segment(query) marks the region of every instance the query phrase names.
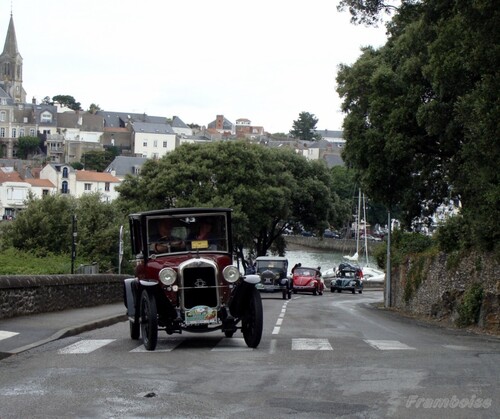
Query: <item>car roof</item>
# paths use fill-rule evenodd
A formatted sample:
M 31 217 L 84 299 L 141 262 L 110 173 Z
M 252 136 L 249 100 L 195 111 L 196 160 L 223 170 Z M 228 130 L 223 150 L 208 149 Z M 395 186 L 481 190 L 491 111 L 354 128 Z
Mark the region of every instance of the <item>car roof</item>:
M 285 257 L 277 256 L 260 256 L 256 258 L 256 261 L 287 261 L 289 260 Z
M 133 218 L 137 218 L 141 216 L 154 216 L 165 215 L 188 214 L 213 213 L 222 212 L 232 212 L 232 209 L 228 208 L 206 208 L 196 207 L 194 208 L 172 208 L 156 210 L 146 211 L 138 213 L 130 214 L 129 217 Z

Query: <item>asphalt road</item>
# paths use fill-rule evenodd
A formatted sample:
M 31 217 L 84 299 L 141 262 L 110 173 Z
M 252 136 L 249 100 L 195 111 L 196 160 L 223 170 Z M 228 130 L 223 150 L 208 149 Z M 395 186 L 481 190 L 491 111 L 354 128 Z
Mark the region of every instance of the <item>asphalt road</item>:
M 228 340 L 219 332 L 204 334 L 161 335 L 156 352 L 145 352 L 140 342 L 129 339 L 128 323 L 124 322 L 50 342 L 0 361 L 0 417 L 121 417 L 216 418 L 383 418 L 387 417 L 402 418 L 487 418 L 500 417 L 500 339 L 475 335 L 462 331 L 444 329 L 407 319 L 377 307 L 382 300 L 382 292 L 367 291 L 362 294 L 293 295 L 292 300 L 282 300 L 280 294 L 263 294 L 265 320 L 263 340 L 257 349 L 246 348 L 240 333 Z

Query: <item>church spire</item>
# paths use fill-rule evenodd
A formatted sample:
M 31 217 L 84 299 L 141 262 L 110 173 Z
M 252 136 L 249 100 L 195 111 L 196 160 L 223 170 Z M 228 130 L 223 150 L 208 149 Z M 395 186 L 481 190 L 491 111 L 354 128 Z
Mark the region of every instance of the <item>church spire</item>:
M 13 58 L 15 58 L 19 54 L 15 29 L 14 24 L 12 12 L 11 12 L 9 25 L 2 55 L 6 54 Z
M 23 88 L 22 84 L 23 80 L 23 60 L 19 52 L 17 42 L 12 11 L 11 10 L 10 20 L 8 28 L 3 51 L 0 55 L 0 85 L 7 94 L 17 103 L 24 103 L 26 98 L 26 93 Z

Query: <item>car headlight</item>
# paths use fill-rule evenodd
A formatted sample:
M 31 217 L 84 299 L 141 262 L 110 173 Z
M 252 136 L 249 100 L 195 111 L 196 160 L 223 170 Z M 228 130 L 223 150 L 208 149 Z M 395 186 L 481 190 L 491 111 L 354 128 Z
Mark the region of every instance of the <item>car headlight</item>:
M 171 268 L 163 268 L 159 273 L 159 278 L 161 282 L 165 285 L 169 286 L 173 284 L 175 281 L 177 277 L 177 273 Z
M 236 266 L 232 266 L 234 265 L 229 265 L 224 268 L 223 272 L 223 276 L 226 281 L 232 283 L 236 282 L 239 278 L 240 277 L 240 273 Z

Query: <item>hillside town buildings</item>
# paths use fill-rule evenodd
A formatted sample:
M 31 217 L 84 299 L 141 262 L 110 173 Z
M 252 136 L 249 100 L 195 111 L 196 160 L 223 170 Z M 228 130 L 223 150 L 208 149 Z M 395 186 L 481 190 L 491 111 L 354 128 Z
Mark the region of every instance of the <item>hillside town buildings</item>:
M 248 118 L 238 118 L 234 124 L 221 114 L 205 126 L 193 128 L 184 123 L 178 115 L 170 118 L 139 113 L 98 110 L 94 112 L 76 111 L 46 100 L 40 103 L 33 97 L 29 102 L 23 86 L 23 59 L 19 51 L 13 17 L 11 13 L 3 50 L 0 57 L 0 219 L 14 218 L 17 212 L 23 209 L 28 196 L 41 197 L 45 195 L 58 193 L 79 197 L 87 193 L 100 193 L 103 200 L 109 201 L 118 197 L 115 189 L 127 174 L 138 175 L 146 159 L 160 159 L 183 143 L 202 143 L 238 139 L 244 139 L 271 147 L 289 147 L 309 159 L 323 159 L 327 165 L 342 164 L 340 156 L 342 140 L 340 131 L 319 131 L 324 139 L 319 142 L 304 142 L 289 138 L 274 138 L 261 126 L 254 126 Z M 103 173 L 74 169 L 72 163 L 84 163 L 84 154 L 93 151 L 103 151 L 111 148 L 117 150 L 119 155 Z M 18 160 L 19 137 L 34 137 L 39 139 L 39 149 L 30 156 L 30 160 Z

